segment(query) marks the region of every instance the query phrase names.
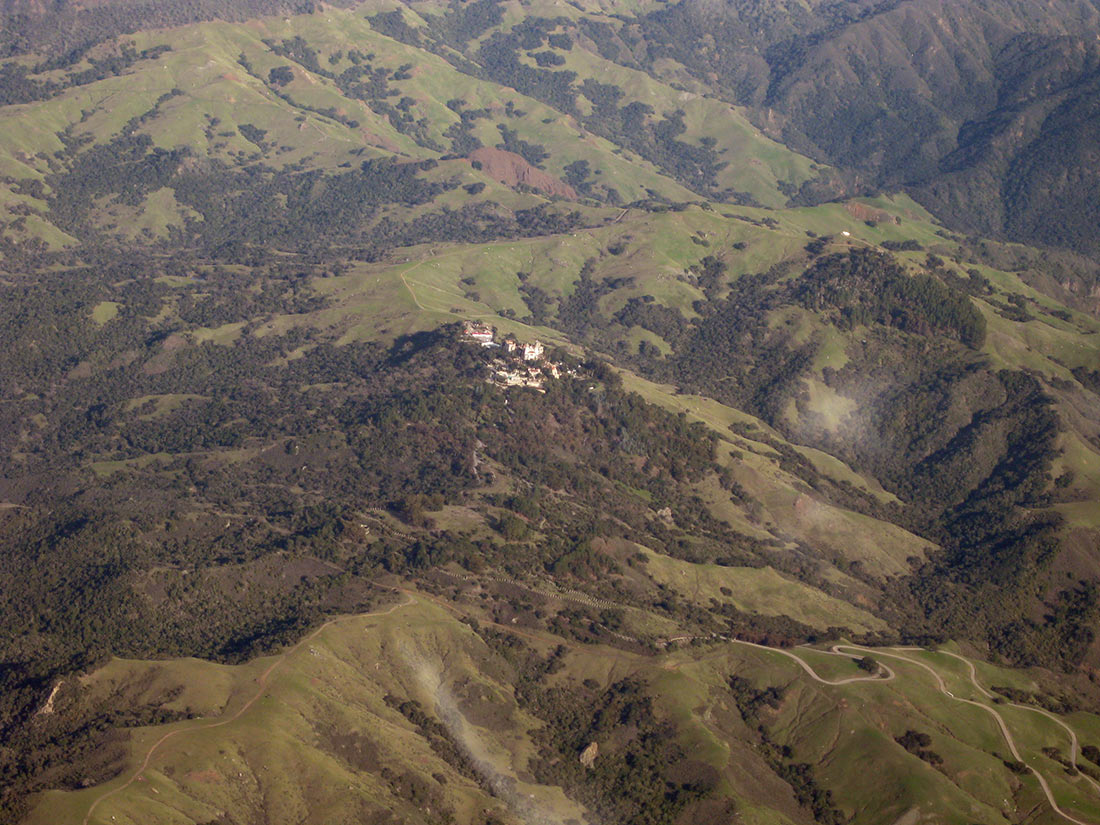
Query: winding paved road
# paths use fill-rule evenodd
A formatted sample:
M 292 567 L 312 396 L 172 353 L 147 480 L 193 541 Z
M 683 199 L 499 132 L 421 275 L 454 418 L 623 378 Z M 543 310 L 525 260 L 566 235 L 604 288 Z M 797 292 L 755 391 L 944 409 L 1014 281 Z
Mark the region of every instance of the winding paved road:
M 813 680 L 826 685 L 836 686 L 854 683 L 871 681 L 884 682 L 896 679 L 896 674 L 892 669 L 880 663 L 880 667 L 887 673 L 883 676 L 873 674 L 866 676 L 858 676 L 835 680 L 828 680 L 818 675 L 808 663 L 800 657 L 785 649 L 770 647 L 742 640 L 732 639 L 736 643 L 784 655 L 794 660 Z M 820 652 L 849 657 L 841 653 L 835 647 L 830 651 L 820 651 Z
M 1081 771 L 1078 762 L 1078 755 L 1080 751 L 1078 738 L 1076 732 L 1067 724 L 1056 715 L 1044 709 L 1018 703 L 1006 702 L 1007 705 L 1039 714 L 1049 719 L 1065 730 L 1070 739 L 1070 762 L 1076 770 Z M 958 654 L 943 649 L 938 652 L 964 662 L 968 666 L 971 683 L 986 698 L 993 699 L 994 694 L 987 690 L 978 682 L 975 665 L 972 661 Z M 1100 793 L 1100 783 L 1084 772 L 1079 774 Z
M 1077 825 L 1096 825 L 1095 823 L 1080 819 L 1065 811 L 1059 806 L 1045 777 L 1022 758 L 1008 726 L 1001 714 L 991 705 L 974 700 L 958 697 L 951 693 L 939 672 L 926 663 L 898 653 L 846 644 L 833 645 L 831 652 L 838 655 L 847 655 L 843 651 L 853 651 L 863 655 L 870 655 L 900 660 L 924 669 L 933 677 L 940 692 L 952 700 L 980 708 L 994 718 L 1014 759 L 1026 765 L 1028 769 L 1036 778 L 1053 811 L 1064 819 Z M 896 675 L 891 670 L 889 678 L 873 677 L 854 677 L 846 680 L 830 681 L 819 677 L 806 662 L 789 651 L 759 645 L 739 640 L 734 640 L 742 644 L 782 654 L 795 659 L 814 680 L 823 684 L 836 685 L 862 681 L 887 681 Z M 1075 766 L 1078 747 L 1076 734 L 1071 728 L 1052 714 L 1038 708 L 1010 703 L 1015 707 L 1039 713 L 1053 720 L 1071 735 L 1071 761 Z M 978 683 L 974 664 L 964 657 L 947 651 L 937 651 L 961 660 L 969 666 L 971 683 L 985 698 L 991 699 L 993 695 Z M 1100 785 L 1082 773 L 1081 775 L 1100 792 Z M 903 648 L 907 650 L 922 650 L 919 648 Z
M 278 656 L 258 678 L 256 693 L 231 716 L 201 725 L 179 728 L 165 734 L 153 743 L 140 765 L 126 782 L 102 794 L 92 802 L 81 825 L 88 825 L 97 807 L 106 799 L 124 790 L 137 781 L 148 768 L 155 754 L 165 742 L 191 732 L 210 729 L 230 724 L 240 718 L 263 694 L 269 677 L 281 666 L 288 656 L 313 639 L 331 625 L 358 618 L 387 615 L 416 601 L 417 595 L 452 609 L 440 599 L 399 586 L 377 585 L 383 589 L 405 593 L 406 600 L 377 612 L 336 618 L 325 623 Z M 836 644 L 828 651 L 817 649 L 821 653 L 851 658 L 853 653 L 899 660 L 923 669 L 933 678 L 940 692 L 952 700 L 980 708 L 993 717 L 1014 759 L 1026 765 L 1005 720 L 995 707 L 990 704 L 953 695 L 939 672 L 925 662 L 903 655 L 899 651 L 922 651 L 922 648 L 894 648 L 890 651 L 847 644 Z M 899 677 L 894 670 L 880 661 L 881 673 L 832 680 L 822 677 L 803 658 L 788 650 L 725 637 L 719 637 L 726 641 L 781 655 L 794 660 L 812 681 L 829 686 L 841 686 L 864 682 L 889 682 Z M 1076 825 L 1098 825 L 1073 816 L 1059 806 L 1045 777 L 1029 764 L 1028 769 L 1036 778 L 1053 811 L 1064 819 Z M 1079 749 L 1078 736 L 1067 724 L 1050 712 L 1030 706 L 1008 703 L 1012 706 L 1043 715 L 1062 727 L 1069 735 L 1071 744 L 1070 761 L 1076 768 Z M 603 601 L 568 591 L 551 593 L 535 590 L 512 580 L 500 578 L 496 580 L 521 586 L 543 596 L 598 605 Z M 992 700 L 994 695 L 979 683 L 973 662 L 960 655 L 947 651 L 937 651 L 961 661 L 967 665 L 971 683 L 984 699 Z M 1100 783 L 1081 773 L 1096 791 L 1100 794 Z M 499 625 L 502 629 L 522 635 L 527 635 L 515 628 Z M 454 576 L 454 578 L 471 579 L 475 577 Z

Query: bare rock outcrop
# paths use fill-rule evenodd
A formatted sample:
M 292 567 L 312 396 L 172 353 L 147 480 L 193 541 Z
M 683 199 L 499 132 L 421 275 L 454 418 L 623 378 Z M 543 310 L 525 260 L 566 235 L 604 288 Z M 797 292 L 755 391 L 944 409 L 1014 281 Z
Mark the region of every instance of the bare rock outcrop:
M 579 760 L 584 767 L 590 769 L 594 766 L 594 762 L 598 755 L 598 745 L 594 740 L 579 754 Z

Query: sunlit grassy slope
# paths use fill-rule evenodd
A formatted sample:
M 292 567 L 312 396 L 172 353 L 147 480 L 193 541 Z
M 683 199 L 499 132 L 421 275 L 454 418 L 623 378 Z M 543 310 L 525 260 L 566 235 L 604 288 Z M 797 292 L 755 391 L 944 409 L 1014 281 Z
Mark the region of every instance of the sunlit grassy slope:
M 73 87 L 47 100 L 5 107 L 0 112 L 0 173 L 15 181 L 40 180 L 59 171 L 56 155 L 73 139 L 102 144 L 123 134 L 148 135 L 161 150 L 189 149 L 195 158 L 218 159 L 233 166 L 256 165 L 335 170 L 342 164 L 373 158 L 422 159 L 445 156 L 452 142 L 444 133 L 460 120 L 448 103 L 460 99 L 467 109 L 484 109 L 488 116 L 473 122 L 473 133 L 490 147 L 501 141 L 498 125 L 515 131 L 519 138 L 546 147 L 545 171 L 560 178 L 570 163 L 587 161 L 594 184 L 612 186 L 625 203 L 654 195 L 674 200 L 695 200 L 699 196 L 652 163 L 583 128 L 576 119 L 511 89 L 464 74 L 439 56 L 378 34 L 365 18 L 390 7 L 383 3 L 289 18 L 264 18 L 240 24 L 210 23 L 135 34 L 124 41 L 138 51 L 170 46 L 172 50 L 138 62 L 121 74 Z M 817 173 L 809 160 L 764 137 L 737 111 L 723 103 L 665 85 L 642 72 L 625 69 L 582 48 L 568 52 L 566 69 L 622 87 L 624 103 L 634 100 L 652 107 L 656 117 L 682 110 L 689 144 L 711 139 L 724 164 L 716 184 L 749 194 L 765 206 L 780 206 L 786 201 L 777 184 L 796 186 Z M 349 52 L 370 55 L 370 65 L 388 73 L 389 106 L 405 100 L 403 111 L 424 125 L 419 137 L 395 127 L 391 117 L 371 109 L 372 103 L 346 95 L 334 81 L 300 62 L 274 54 L 263 41 L 278 43 L 300 37 L 317 54 L 322 71 L 337 75 L 352 66 Z M 171 191 L 161 190 L 139 205 L 102 202 L 98 225 L 109 234 L 128 239 L 165 237 L 169 226 L 181 226 L 189 213 L 174 202 Z M 13 218 L 27 208 L 44 214 L 46 204 L 36 193 L 8 184 L 0 187 L 0 208 L 8 211 L 6 234 L 13 239 L 40 238 L 53 247 L 68 245 L 74 240 L 34 213 L 20 223 Z M 487 182 L 496 201 L 515 201 L 514 194 L 464 164 L 449 167 L 464 182 Z M 77 70 L 116 51 L 119 43 L 96 46 Z M 267 79 L 275 67 L 291 67 L 294 79 L 280 87 Z M 250 126 L 264 134 L 259 145 L 246 137 Z
M 533 778 L 529 766 L 539 753 L 531 735 L 543 724 L 517 704 L 507 665 L 453 611 L 413 593 L 372 615 L 337 619 L 284 653 L 230 668 L 193 660 L 150 662 L 116 660 L 80 680 L 85 695 L 107 697 L 123 686 L 142 685 L 134 699 L 196 714 L 191 721 L 133 731 L 127 768 L 113 782 L 76 792 L 43 794 L 27 823 L 77 822 L 108 823 L 246 821 L 259 809 L 274 821 L 355 822 L 387 810 L 412 822 L 433 822 L 447 810 L 461 821 L 472 821 L 483 811 L 494 811 L 505 821 L 569 822 L 585 818 L 585 806 Z M 781 698 L 758 716 L 774 741 L 791 748 L 791 759 L 812 763 L 842 812 L 856 823 L 891 822 L 903 817 L 949 823 L 995 823 L 1033 809 L 1036 822 L 1053 822 L 1032 776 L 1016 777 L 1005 766 L 1006 742 L 987 711 L 946 698 L 917 660 L 937 670 L 954 696 L 979 699 L 961 662 L 943 655 L 907 651 L 879 658 L 897 673 L 893 681 L 832 685 L 815 682 L 789 657 L 796 654 L 821 677 L 835 682 L 865 674 L 845 658 L 806 648 L 785 655 L 726 642 L 650 655 L 570 643 L 547 686 L 601 685 L 637 678 L 695 764 L 708 765 L 720 795 L 734 802 L 740 822 L 808 823 L 786 786 L 767 771 L 759 737 L 743 717 L 726 682 L 733 676 L 780 689 Z M 1083 777 L 1070 778 L 1040 752 L 1047 746 L 1068 751 L 1066 732 L 1033 711 L 1001 707 L 1026 761 L 1049 778 L 1060 804 L 1080 815 L 1095 816 L 1100 810 Z M 439 720 L 476 772 L 465 776 L 438 753 L 394 706 L 394 700 L 416 700 L 431 719 Z M 934 768 L 894 741 L 909 730 L 927 733 L 943 762 Z M 983 682 L 1028 684 L 1024 675 L 982 666 Z M 545 653 L 560 642 L 553 637 L 520 633 L 516 641 Z M 1100 719 L 1079 713 L 1068 720 L 1086 738 L 1100 728 Z M 605 755 L 616 749 L 615 734 L 599 744 Z

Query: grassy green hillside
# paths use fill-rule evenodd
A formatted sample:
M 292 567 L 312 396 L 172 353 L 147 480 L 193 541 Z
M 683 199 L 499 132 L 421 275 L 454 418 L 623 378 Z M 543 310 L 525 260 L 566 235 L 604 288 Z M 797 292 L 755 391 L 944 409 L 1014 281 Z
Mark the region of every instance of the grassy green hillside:
M 890 667 L 891 680 L 869 676 L 849 659 L 807 647 L 784 655 L 727 642 L 654 655 L 566 642 L 549 635 L 491 625 L 470 595 L 443 607 L 424 593 L 404 593 L 369 615 L 335 619 L 280 654 L 230 668 L 196 661 L 150 662 L 116 660 L 55 692 L 54 713 L 81 704 L 139 701 L 186 713 L 190 720 L 132 731 L 118 779 L 99 787 L 41 796 L 27 822 L 106 822 L 248 820 L 260 804 L 270 817 L 359 823 L 365 815 L 419 821 L 571 822 L 596 814 L 615 819 L 653 792 L 651 770 L 679 784 L 661 805 L 705 821 L 802 822 L 840 817 L 841 821 L 868 822 L 922 817 L 944 822 L 999 822 L 1047 805 L 1032 774 L 1015 775 L 1005 764 L 1007 741 L 987 709 L 1002 714 L 1024 761 L 1048 778 L 1059 805 L 1078 817 L 1097 815 L 1086 776 L 1069 777 L 1042 750 L 1055 747 L 1068 759 L 1066 732 L 1029 710 L 992 704 L 959 670 L 960 662 L 941 654 L 884 651 L 878 661 Z M 650 731 L 661 731 L 664 749 L 685 756 L 676 764 L 631 764 Z M 983 667 L 982 679 L 1019 682 L 1022 675 Z M 615 796 L 595 804 L 590 794 L 605 782 L 616 782 Z M 1071 723 L 1085 737 L 1097 719 L 1080 713 Z M 935 686 L 938 673 L 952 696 L 971 698 L 987 710 L 953 700 Z M 591 740 L 598 752 L 589 769 L 576 764 Z M 871 786 L 851 767 L 863 765 L 881 779 Z M 1040 811 L 1036 821 L 1059 821 Z M 606 705 L 622 715 L 608 719 Z
M 563 50 L 561 77 L 600 77 L 605 90 L 614 90 L 620 108 L 633 101 L 651 125 L 677 112 L 684 123 L 654 144 L 623 145 L 627 134 L 591 132 L 597 121 L 578 85 L 555 103 L 477 77 L 444 59 L 380 33 L 374 9 L 360 7 L 231 25 L 212 23 L 140 34 L 94 47 L 72 65 L 24 78 L 27 83 L 53 84 L 48 98 L 0 110 L 0 166 L 9 180 L 4 189 L 5 235 L 14 242 L 39 239 L 56 249 L 83 240 L 151 243 L 169 237 L 170 230 L 203 235 L 212 217 L 181 179 L 222 167 L 246 170 L 321 170 L 339 177 L 341 168 L 371 159 L 423 160 L 465 156 L 479 145 L 515 151 L 554 178 L 574 183 L 580 195 L 594 202 L 626 203 L 654 197 L 680 201 L 699 197 L 699 186 L 739 192 L 765 206 L 784 203 L 779 184 L 796 187 L 813 174 L 810 162 L 764 137 L 731 107 L 670 86 L 582 50 Z M 451 162 L 439 168 L 448 187 L 487 185 L 490 199 L 513 208 L 535 206 L 542 199 L 513 193 L 466 163 Z M 168 166 L 146 172 L 156 179 L 119 191 L 103 167 L 139 161 L 145 168 L 160 150 Z M 686 180 L 688 169 L 671 166 L 678 148 L 703 143 L 713 171 L 697 181 Z M 76 178 L 83 188 L 81 202 L 58 204 L 59 191 L 72 188 Z M 456 208 L 453 199 L 439 198 L 438 205 Z M 531 73 L 549 75 L 550 70 L 527 67 Z M 96 69 L 114 60 L 111 73 Z

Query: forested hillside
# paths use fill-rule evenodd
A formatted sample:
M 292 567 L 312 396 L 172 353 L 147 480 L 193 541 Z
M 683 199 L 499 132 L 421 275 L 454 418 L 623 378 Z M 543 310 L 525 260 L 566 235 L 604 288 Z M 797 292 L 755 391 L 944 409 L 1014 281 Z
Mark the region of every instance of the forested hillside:
M 1096 262 L 1098 10 L 1087 0 L 851 3 L 400 2 L 225 3 L 6 3 L 0 46 L 0 715 L 0 822 L 146 822 L 807 823 L 1100 821 L 1100 723 L 1094 715 L 1100 659 L 1100 267 Z M 867 788 L 863 764 L 875 764 L 884 781 Z

